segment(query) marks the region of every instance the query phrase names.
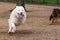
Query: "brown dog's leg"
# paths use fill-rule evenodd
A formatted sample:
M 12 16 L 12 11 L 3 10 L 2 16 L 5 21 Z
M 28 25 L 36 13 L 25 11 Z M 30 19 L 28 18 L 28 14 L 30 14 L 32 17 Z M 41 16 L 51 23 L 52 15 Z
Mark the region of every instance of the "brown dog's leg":
M 50 21 L 50 25 L 53 24 L 54 20 L 55 19 L 51 19 Z
M 58 22 L 57 21 L 57 18 L 54 18 L 54 23 Z

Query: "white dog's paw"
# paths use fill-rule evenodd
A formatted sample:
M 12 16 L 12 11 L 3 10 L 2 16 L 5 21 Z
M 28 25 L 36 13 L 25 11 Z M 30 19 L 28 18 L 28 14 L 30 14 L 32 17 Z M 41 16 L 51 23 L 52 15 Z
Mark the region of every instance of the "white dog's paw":
M 12 31 L 8 31 L 8 34 L 14 34 L 15 32 L 13 29 Z
M 12 32 L 8 32 L 8 34 L 12 34 Z
M 16 32 L 8 32 L 8 34 L 14 34 Z

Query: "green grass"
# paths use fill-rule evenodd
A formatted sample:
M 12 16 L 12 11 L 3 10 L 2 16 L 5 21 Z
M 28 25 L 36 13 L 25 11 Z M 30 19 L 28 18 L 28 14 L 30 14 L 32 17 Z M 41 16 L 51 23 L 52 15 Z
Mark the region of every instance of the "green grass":
M 57 0 L 47 0 L 45 1 L 49 4 L 57 4 Z
M 43 0 L 33 0 L 35 4 L 36 3 L 43 3 Z
M 57 4 L 57 0 L 44 0 L 46 1 L 42 0 L 26 0 L 26 2 L 34 3 L 38 3 L 39 4 L 43 3 L 46 4 L 44 3 L 51 4 Z M 6 0 L 0 0 L 0 2 L 4 2 Z M 58 4 L 60 4 L 60 0 L 58 0 Z
M 33 0 L 26 0 L 26 2 L 33 2 Z
M 0 2 L 4 2 L 4 0 L 0 0 Z
M 58 4 L 60 4 L 60 0 L 58 0 Z
M 46 1 L 40 0 L 25 0 L 28 2 L 39 3 L 44 3 L 42 2 L 49 4 L 57 4 L 57 0 L 44 0 Z M 60 0 L 58 0 L 58 4 L 60 4 Z

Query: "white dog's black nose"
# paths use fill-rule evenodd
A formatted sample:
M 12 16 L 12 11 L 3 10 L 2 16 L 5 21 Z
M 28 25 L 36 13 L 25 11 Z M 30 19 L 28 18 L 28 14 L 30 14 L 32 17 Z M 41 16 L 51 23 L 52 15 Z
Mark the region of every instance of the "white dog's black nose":
M 18 14 L 20 16 L 24 16 L 24 14 L 22 12 Z
M 22 11 L 21 14 L 22 16 Z

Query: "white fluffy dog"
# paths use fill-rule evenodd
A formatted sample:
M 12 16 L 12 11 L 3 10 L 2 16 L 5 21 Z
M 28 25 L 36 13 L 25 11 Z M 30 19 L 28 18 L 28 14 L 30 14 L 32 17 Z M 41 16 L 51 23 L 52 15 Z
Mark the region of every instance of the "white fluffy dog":
M 16 30 L 16 26 L 20 25 L 21 24 L 25 23 L 26 19 L 26 13 L 23 7 L 21 6 L 16 6 L 16 8 L 12 11 L 9 19 L 8 18 L 9 29 L 8 33 L 14 33 Z

